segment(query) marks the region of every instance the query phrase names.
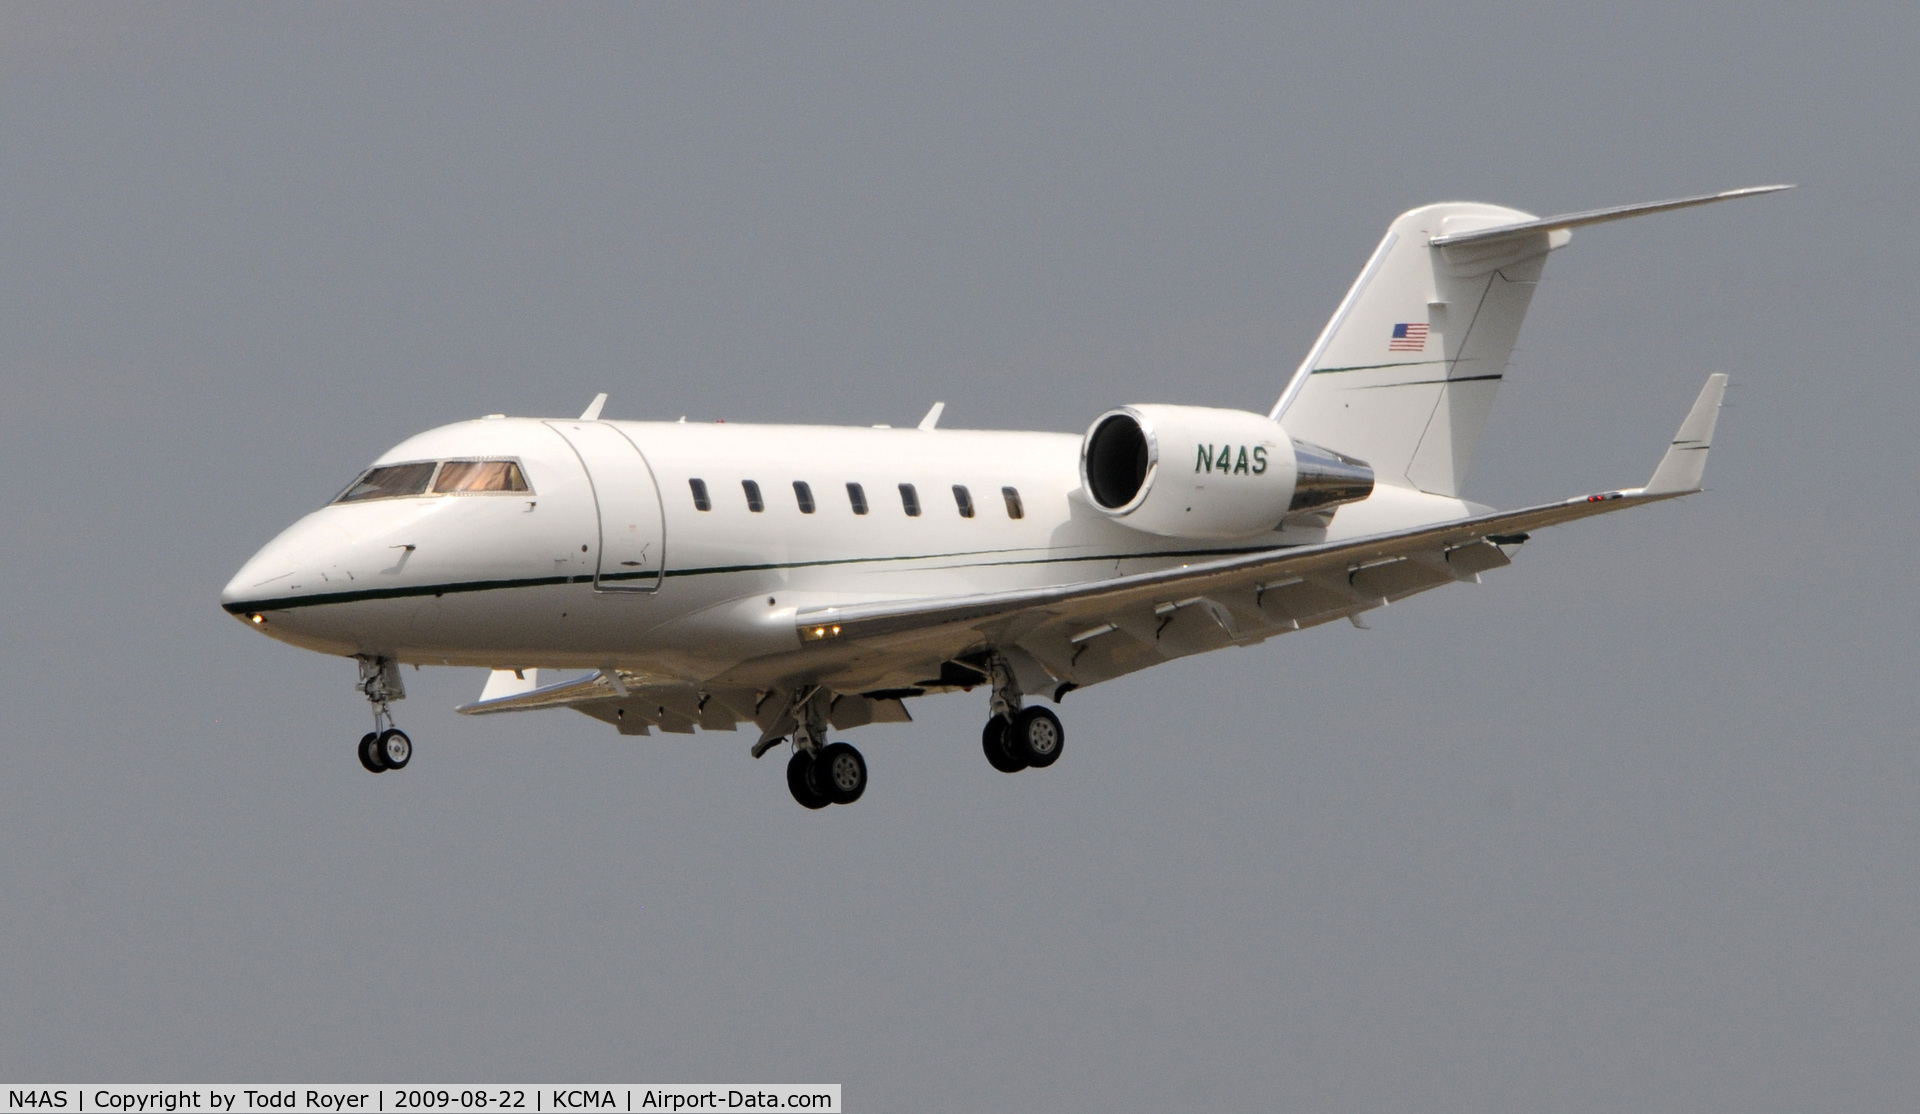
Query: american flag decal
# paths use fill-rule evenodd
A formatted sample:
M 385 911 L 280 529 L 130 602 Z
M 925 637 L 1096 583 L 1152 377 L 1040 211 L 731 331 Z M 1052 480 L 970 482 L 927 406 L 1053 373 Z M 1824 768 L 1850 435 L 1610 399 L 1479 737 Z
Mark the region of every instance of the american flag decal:
M 1420 352 L 1424 350 L 1429 328 L 1428 323 L 1398 323 L 1393 326 L 1389 347 L 1389 352 Z

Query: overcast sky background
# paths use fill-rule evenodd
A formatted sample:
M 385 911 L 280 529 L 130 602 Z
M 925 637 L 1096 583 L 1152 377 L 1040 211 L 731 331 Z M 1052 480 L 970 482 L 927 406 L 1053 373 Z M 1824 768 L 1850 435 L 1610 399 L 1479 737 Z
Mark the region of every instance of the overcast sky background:
M 967 7 L 0 6 L 0 645 L 0 1076 L 11 1081 L 841 1081 L 849 1109 L 1886 1109 L 1920 1094 L 1920 760 L 1915 741 L 1914 327 L 1920 10 L 1911 5 L 1657 5 L 1543 6 Z M 1469 198 L 1551 213 L 1779 181 L 1796 192 L 1584 231 L 1551 261 L 1469 482 L 1470 497 L 1507 506 L 1644 481 L 1708 372 L 1734 376 L 1703 496 L 1537 534 L 1512 568 L 1343 624 L 1180 662 L 1068 697 L 1066 758 L 1050 771 L 1004 777 L 978 751 L 984 693 L 917 701 L 915 724 L 855 731 L 873 780 L 858 806 L 804 813 L 746 733 L 629 740 L 574 712 L 465 720 L 481 671 L 412 672 L 400 717 L 419 750 L 405 775 L 370 778 L 350 753 L 368 718 L 349 665 L 264 640 L 219 611 L 218 589 L 254 550 L 411 432 L 488 412 L 570 416 L 605 389 L 610 417 L 907 424 L 944 398 L 947 425 L 1079 431 L 1111 404 L 1160 401 L 1266 409 L 1395 213 L 1434 200 Z

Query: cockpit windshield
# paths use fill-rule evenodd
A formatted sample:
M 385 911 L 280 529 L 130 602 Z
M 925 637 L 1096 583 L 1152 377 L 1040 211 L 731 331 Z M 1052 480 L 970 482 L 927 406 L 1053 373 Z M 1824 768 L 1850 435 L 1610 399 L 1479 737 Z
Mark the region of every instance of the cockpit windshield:
M 437 464 L 430 461 L 378 467 L 371 469 L 339 496 L 336 502 L 343 503 L 420 494 L 426 492 Z
M 529 489 L 519 465 L 512 461 L 447 461 L 442 464 L 432 489 L 437 493 L 472 492 L 522 492 Z
M 474 494 L 525 492 L 531 489 L 519 464 L 509 460 L 456 460 L 439 462 L 430 461 L 381 466 L 370 469 L 336 499 L 336 504 L 425 494 L 430 490 L 435 494 Z

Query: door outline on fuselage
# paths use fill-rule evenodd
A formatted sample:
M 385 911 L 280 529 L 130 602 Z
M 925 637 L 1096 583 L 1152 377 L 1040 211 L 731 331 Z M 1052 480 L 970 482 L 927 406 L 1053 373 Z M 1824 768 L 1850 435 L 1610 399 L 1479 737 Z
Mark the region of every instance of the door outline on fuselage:
M 609 421 L 550 420 L 543 422 L 560 436 L 580 463 L 588 481 L 596 513 L 595 591 L 605 593 L 650 594 L 658 591 L 664 578 L 666 544 L 664 507 L 655 473 L 644 453 L 628 434 Z M 632 479 L 645 478 L 644 490 L 651 500 L 650 505 L 644 496 L 626 508 L 650 508 L 653 528 L 634 551 L 629 545 L 610 555 L 607 532 L 609 498 L 603 499 L 602 490 L 605 486 L 611 498 L 615 468 L 628 463 L 626 452 L 640 469 Z M 625 565 L 635 565 L 652 576 L 608 572 L 609 556 Z M 596 471 L 595 461 L 603 466 Z

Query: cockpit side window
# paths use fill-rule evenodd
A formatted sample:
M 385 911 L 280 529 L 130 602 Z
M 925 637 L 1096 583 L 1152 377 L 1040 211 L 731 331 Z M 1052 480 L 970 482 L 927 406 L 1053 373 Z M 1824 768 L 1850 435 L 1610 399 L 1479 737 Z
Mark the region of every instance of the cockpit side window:
M 375 467 L 369 470 L 335 500 L 339 503 L 344 503 L 421 494 L 425 493 L 436 469 L 436 462 L 428 461 Z
M 519 463 L 512 461 L 455 461 L 443 462 L 432 490 L 439 493 L 526 492 L 529 488 Z

